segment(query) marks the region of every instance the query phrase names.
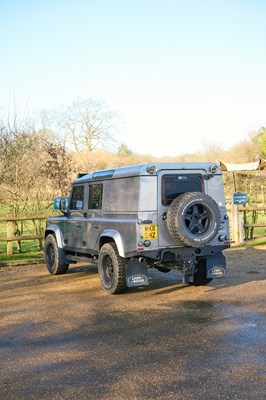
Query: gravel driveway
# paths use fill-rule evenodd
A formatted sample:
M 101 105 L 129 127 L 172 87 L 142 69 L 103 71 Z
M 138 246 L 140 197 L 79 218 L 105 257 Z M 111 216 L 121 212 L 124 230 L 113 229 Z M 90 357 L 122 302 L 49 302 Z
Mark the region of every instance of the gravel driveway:
M 129 289 L 124 295 L 110 296 L 101 289 L 97 273 L 97 267 L 84 264 L 72 267 L 66 275 L 50 277 L 44 265 L 0 268 L 0 393 L 3 400 L 20 399 L 128 399 L 170 399 L 179 400 L 194 399 L 263 400 L 266 392 L 266 364 L 265 360 L 266 346 L 265 317 L 266 283 L 266 246 L 252 249 L 230 249 L 225 252 L 228 260 L 228 272 L 224 278 L 213 280 L 210 285 L 203 287 L 192 287 L 181 284 L 181 276 L 172 271 L 166 275 L 152 270 L 150 287 Z

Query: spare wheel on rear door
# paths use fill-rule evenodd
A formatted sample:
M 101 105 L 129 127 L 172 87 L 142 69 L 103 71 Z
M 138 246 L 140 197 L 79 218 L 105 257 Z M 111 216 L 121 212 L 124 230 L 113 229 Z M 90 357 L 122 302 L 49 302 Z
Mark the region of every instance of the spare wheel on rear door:
M 209 243 L 216 236 L 219 229 L 220 219 L 220 214 L 218 206 L 214 199 L 204 193 L 196 192 L 188 192 L 181 195 L 174 199 L 169 208 L 167 215 L 167 226 L 170 234 L 174 240 L 187 246 L 196 247 L 201 247 Z

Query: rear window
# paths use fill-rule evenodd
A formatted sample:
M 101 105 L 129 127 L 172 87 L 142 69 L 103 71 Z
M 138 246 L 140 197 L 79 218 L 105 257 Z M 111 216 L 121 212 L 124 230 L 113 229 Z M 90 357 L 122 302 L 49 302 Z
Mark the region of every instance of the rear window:
M 88 209 L 102 209 L 102 197 L 103 185 L 101 184 L 93 184 L 89 186 L 89 200 Z
M 184 193 L 189 192 L 203 192 L 203 180 L 201 174 L 182 174 L 178 175 L 164 175 L 162 178 L 162 205 L 170 205 L 174 198 Z

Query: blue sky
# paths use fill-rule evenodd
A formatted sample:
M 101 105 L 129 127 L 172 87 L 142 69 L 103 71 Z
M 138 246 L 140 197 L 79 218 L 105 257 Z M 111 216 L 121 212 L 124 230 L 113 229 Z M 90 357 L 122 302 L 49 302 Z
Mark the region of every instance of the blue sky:
M 265 31 L 266 1 L 252 0 L 182 0 L 96 0 L 56 0 L 36 1 L 0 0 L 0 27 L 1 49 L 0 78 L 0 107 L 8 108 L 13 92 L 20 110 L 24 111 L 26 101 L 31 112 L 46 109 L 53 109 L 62 104 L 69 105 L 76 97 L 89 98 L 106 102 L 110 110 L 116 111 L 124 121 L 118 139 L 139 154 L 176 155 L 202 150 L 212 143 L 218 143 L 227 148 L 246 138 L 249 133 L 266 124 L 266 36 Z

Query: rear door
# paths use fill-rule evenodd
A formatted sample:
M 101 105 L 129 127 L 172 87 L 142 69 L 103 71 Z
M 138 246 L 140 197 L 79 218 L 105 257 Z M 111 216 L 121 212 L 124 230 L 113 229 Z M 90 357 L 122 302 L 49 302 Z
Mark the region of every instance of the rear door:
M 164 247 L 175 246 L 176 244 L 168 232 L 166 219 L 168 209 L 173 200 L 178 196 L 183 193 L 190 192 L 204 192 L 204 186 L 203 171 L 169 170 L 170 171 L 165 170 L 158 173 L 158 218 L 159 240 L 159 247 Z
M 88 202 L 87 206 L 86 217 L 84 221 L 84 244 L 87 251 L 91 251 L 93 254 L 93 250 L 96 250 L 98 242 L 99 237 L 101 232 L 102 220 L 102 209 L 103 187 L 103 183 L 90 183 L 88 189 Z

